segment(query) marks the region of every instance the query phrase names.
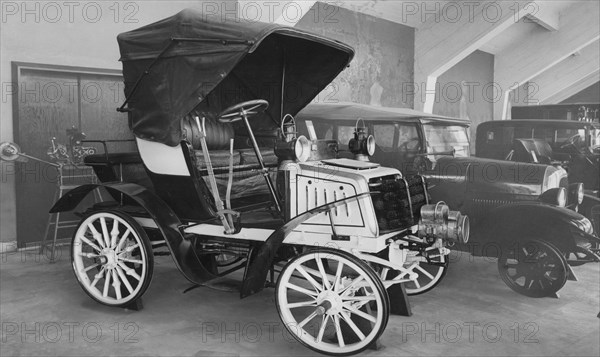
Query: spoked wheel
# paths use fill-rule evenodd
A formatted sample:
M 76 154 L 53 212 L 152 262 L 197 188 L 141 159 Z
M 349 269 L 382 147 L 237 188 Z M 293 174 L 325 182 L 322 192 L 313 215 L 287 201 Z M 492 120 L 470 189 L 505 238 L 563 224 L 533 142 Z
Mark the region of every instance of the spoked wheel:
M 560 251 L 550 243 L 539 240 L 533 240 L 509 249 L 498 259 L 498 268 L 501 278 L 510 288 L 519 293 L 531 297 L 543 297 L 550 296 L 558 291 L 563 287 L 567 280 L 567 263 L 564 257 Z
M 413 270 L 419 274 L 417 280 L 405 283 L 405 288 L 408 295 L 418 295 L 429 291 L 435 287 L 442 280 L 446 273 L 449 265 L 449 260 L 447 256 L 442 254 L 431 254 L 428 261 L 425 257 L 418 255 L 414 258 L 418 259 L 419 265 Z M 431 247 L 427 250 L 434 250 L 438 248 Z
M 571 251 L 565 253 L 565 257 L 569 265 L 574 266 L 580 266 L 587 263 L 600 261 L 600 257 L 593 251 L 589 249 L 583 247 L 577 246 Z
M 149 285 L 153 274 L 153 256 L 149 240 L 145 232 L 134 219 L 118 211 L 100 211 L 87 216 L 78 226 L 73 238 L 71 248 L 73 269 L 79 283 L 85 292 L 96 301 L 109 306 L 125 306 L 142 296 Z
M 276 288 L 276 302 L 280 317 L 287 330 L 302 344 L 318 352 L 337 356 L 354 354 L 364 350 L 380 336 L 387 325 L 389 314 L 389 298 L 381 281 L 373 270 L 361 260 L 350 254 L 342 251 L 329 249 L 321 249 L 315 251 L 304 253 L 290 261 L 283 269 L 279 277 Z

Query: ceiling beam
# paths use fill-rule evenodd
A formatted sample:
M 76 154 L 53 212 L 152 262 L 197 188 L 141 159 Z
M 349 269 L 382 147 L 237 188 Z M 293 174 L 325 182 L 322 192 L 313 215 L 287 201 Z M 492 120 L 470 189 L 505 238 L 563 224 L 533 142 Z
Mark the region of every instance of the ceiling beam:
M 523 17 L 532 13 L 537 7 L 530 6 L 532 1 L 517 0 L 517 1 L 456 2 L 461 9 L 462 15 L 458 17 L 456 21 L 440 21 L 434 17 L 430 17 L 416 32 L 415 39 L 415 109 L 432 112 L 435 99 L 435 89 L 438 77 L 505 30 Z
M 546 103 L 552 98 L 563 92 L 565 89 L 577 84 L 582 80 L 598 72 L 600 64 L 600 42 L 594 42 L 575 54 L 570 56 L 548 70 L 529 81 L 530 85 L 530 91 L 533 87 L 535 93 L 530 93 L 530 99 L 537 101 Z
M 583 78 L 580 79 L 576 82 L 564 88 L 560 91 L 540 102 L 541 105 L 554 104 L 558 104 L 562 102 L 585 89 L 596 83 L 600 81 L 600 70 L 596 68 L 596 71 Z
M 549 31 L 559 31 L 560 16 L 560 12 L 556 5 L 561 5 L 560 2 L 554 1 L 547 1 L 541 6 L 537 3 L 533 3 L 528 5 L 531 9 L 530 14 L 525 17 L 536 23 L 544 28 Z
M 594 1 L 579 1 L 560 14 L 561 30 L 556 32 L 538 31 L 531 34 L 517 43 L 496 55 L 495 60 L 495 66 L 494 81 L 502 99 L 494 102 L 494 120 L 507 119 L 510 92 L 520 85 L 533 79 L 567 58 L 574 53 L 584 48 L 600 39 L 600 25 L 598 15 L 600 11 L 600 2 Z

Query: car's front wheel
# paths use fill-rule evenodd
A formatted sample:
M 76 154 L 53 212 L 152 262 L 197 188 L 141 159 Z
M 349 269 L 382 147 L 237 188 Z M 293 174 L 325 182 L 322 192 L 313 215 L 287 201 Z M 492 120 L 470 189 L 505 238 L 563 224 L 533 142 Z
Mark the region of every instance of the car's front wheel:
M 567 281 L 568 271 L 567 263 L 563 255 L 555 246 L 548 242 L 540 240 L 532 240 L 525 243 L 517 243 L 510 247 L 507 247 L 502 253 L 498 260 L 498 268 L 501 278 L 511 289 L 523 295 L 531 297 L 545 297 L 552 296 L 562 288 Z

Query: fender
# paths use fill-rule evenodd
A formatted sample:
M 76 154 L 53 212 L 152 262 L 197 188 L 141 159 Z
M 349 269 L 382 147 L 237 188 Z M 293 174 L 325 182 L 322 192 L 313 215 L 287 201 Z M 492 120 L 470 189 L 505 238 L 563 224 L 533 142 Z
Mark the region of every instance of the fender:
M 98 188 L 104 188 L 112 195 L 116 197 L 122 194 L 130 198 L 146 210 L 158 227 L 165 239 L 177 268 L 190 282 L 199 285 L 217 277 L 205 269 L 198 257 L 191 241 L 184 238 L 179 228 L 183 224 L 169 206 L 155 194 L 144 187 L 136 184 L 117 182 L 119 183 L 82 185 L 70 191 L 60 198 L 51 209 L 50 213 L 69 211 L 73 210 L 89 193 Z
M 368 192 L 336 201 L 313 209 L 295 217 L 270 235 L 254 256 L 245 274 L 240 293 L 240 297 L 244 298 L 261 291 L 264 287 L 269 269 L 279 248 L 285 239 L 294 229 L 307 220 L 317 215 L 342 205 L 352 200 L 356 200 L 370 196 L 376 192 Z
M 518 242 L 523 242 L 533 239 L 540 239 L 548 241 L 556 245 L 562 250 L 568 250 L 576 245 L 575 236 L 589 236 L 591 232 L 587 232 L 592 223 L 582 215 L 569 209 L 555 206 L 535 201 L 527 201 L 503 205 L 491 211 L 487 218 L 477 224 L 475 228 L 475 234 L 483 241 L 505 247 Z

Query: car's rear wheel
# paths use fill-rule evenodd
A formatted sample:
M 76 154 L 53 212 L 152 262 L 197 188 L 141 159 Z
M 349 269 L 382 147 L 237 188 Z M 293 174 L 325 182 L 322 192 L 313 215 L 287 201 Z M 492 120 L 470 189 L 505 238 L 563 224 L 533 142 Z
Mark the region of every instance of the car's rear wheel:
M 153 255 L 150 242 L 144 230 L 133 218 L 119 211 L 97 211 L 84 218 L 76 229 L 72 242 L 71 250 L 73 271 L 82 289 L 93 299 L 105 305 L 123 307 L 128 305 L 140 298 L 149 286 L 153 273 Z

